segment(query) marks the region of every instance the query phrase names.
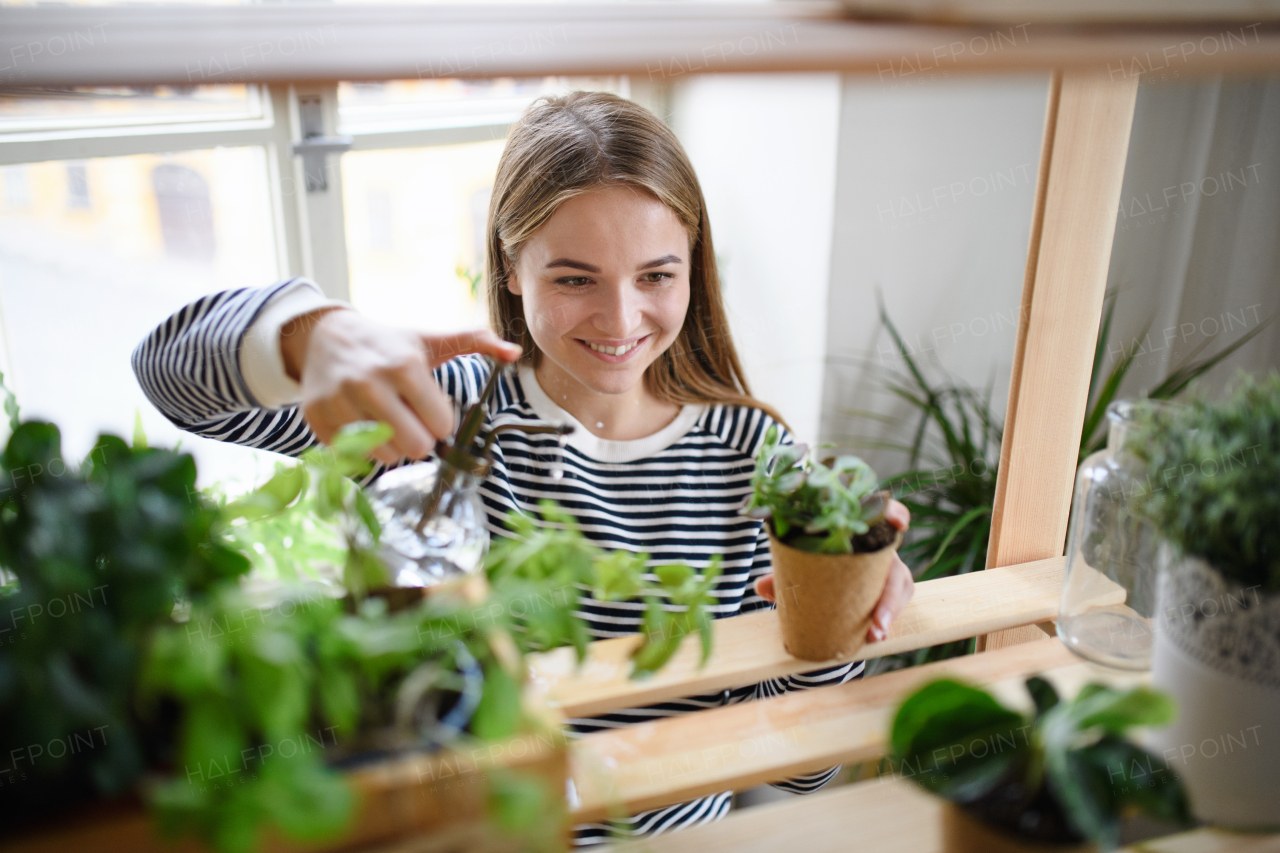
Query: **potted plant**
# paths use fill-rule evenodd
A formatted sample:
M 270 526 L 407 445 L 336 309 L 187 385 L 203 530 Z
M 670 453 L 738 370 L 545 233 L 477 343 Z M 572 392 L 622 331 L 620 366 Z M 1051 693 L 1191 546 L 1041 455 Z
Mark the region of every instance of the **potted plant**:
M 873 609 L 882 592 L 901 534 L 885 518 L 890 493 L 876 490 L 877 478 L 868 465 L 856 456 L 842 456 L 823 463 L 810 459 L 806 445 L 781 445 L 776 427 L 770 427 L 758 455 L 750 494 L 741 511 L 749 517 L 764 519 L 769 535 L 777 601 L 785 648 L 795 657 L 818 661 L 852 657 L 863 646 Z
M 356 485 L 344 476 L 385 433 L 374 426 L 353 429 L 244 498 L 218 506 L 195 489 L 196 470 L 191 456 L 104 435 L 81 466 L 63 460 L 57 427 L 45 422 L 14 423 L 0 466 L 7 488 L 0 512 L 0 563 L 13 580 L 0 588 L 8 623 L 0 627 L 0 730 L 6 739 L 0 807 L 14 844 L 99 847 L 126 836 L 131 850 L 159 849 L 143 807 L 167 830 L 192 833 L 221 851 L 252 851 L 274 836 L 329 845 L 394 836 L 427 819 L 496 823 L 530 837 L 559 837 L 564 754 L 558 739 L 522 704 L 523 663 L 508 620 L 494 620 L 488 601 L 453 593 L 393 615 L 383 599 L 358 595 L 378 580 L 375 527 Z M 466 796 L 447 791 L 452 808 L 377 813 L 416 785 L 431 799 L 431 786 L 395 762 L 440 750 L 465 738 L 492 745 L 528 733 L 560 762 L 541 774 L 479 772 Z M 323 538 L 349 584 L 246 583 L 251 562 L 269 551 L 241 547 L 259 541 L 265 524 L 298 538 L 292 558 L 277 552 L 279 575 L 303 574 L 300 558 Z M 382 773 L 349 770 L 342 758 L 381 758 Z M 339 597 L 351 587 L 361 600 L 352 613 Z M 321 534 L 334 525 L 337 544 Z
M 1159 745 L 1187 783 L 1198 818 L 1241 828 L 1280 826 L 1276 807 L 1280 800 L 1280 608 L 1280 372 L 1259 381 L 1243 375 L 1235 391 L 1220 404 L 1200 399 L 1181 409 L 1145 411 L 1135 430 L 1135 453 L 1144 465 L 1146 478 L 1134 500 L 1155 524 L 1163 540 L 1152 653 L 1152 683 L 1173 695 L 1180 707 L 1179 720 L 1159 736 Z
M 1 456 L 0 597 L 8 616 L 0 626 L 0 729 L 7 766 L 0 766 L 0 811 L 16 845 L 96 849 L 125 837 L 134 851 L 161 849 L 149 820 L 222 851 L 251 851 L 281 839 L 333 850 L 446 827 L 486 845 L 496 830 L 500 846 L 538 849 L 563 847 L 566 756 L 557 723 L 529 704 L 523 686 L 527 652 L 569 644 L 585 654 L 587 630 L 575 614 L 578 584 L 602 598 L 634 597 L 648 602 L 652 612 L 634 657 L 637 677 L 661 668 L 685 634 L 698 631 L 709 650 L 709 590 L 719 570 L 663 566 L 656 584 L 643 580 L 644 555 L 608 554 L 587 542 L 568 517 L 547 506 L 541 519 L 513 518 L 514 537 L 495 546 L 486 571 L 407 603 L 376 594 L 388 577 L 378 551 L 379 520 L 352 476 L 368 468 L 367 451 L 389 437 L 383 425 L 353 425 L 294 465 L 281 465 L 265 485 L 232 501 L 213 500 L 195 488 L 195 463 L 188 455 L 104 435 L 83 465 L 64 462 L 56 426 L 18 421 L 12 411 L 12 435 Z M 669 613 L 663 601 L 687 606 Z M 474 754 L 500 757 L 477 764 Z
M 1007 708 L 982 689 L 946 678 L 927 684 L 906 699 L 894 717 L 890 736 L 891 758 L 898 773 L 947 800 L 943 813 L 943 853 L 1013 853 L 1017 851 L 1084 851 L 1113 848 L 1118 842 L 1121 815 L 1132 808 L 1162 820 L 1184 824 L 1189 820 L 1186 799 L 1179 782 L 1163 761 L 1143 751 L 1124 736 L 1132 727 L 1166 725 L 1175 713 L 1169 697 L 1142 686 L 1121 692 L 1095 683 L 1084 686 L 1073 701 L 1061 702 L 1055 689 L 1045 680 L 1034 676 L 1025 683 L 1035 706 L 1031 715 Z

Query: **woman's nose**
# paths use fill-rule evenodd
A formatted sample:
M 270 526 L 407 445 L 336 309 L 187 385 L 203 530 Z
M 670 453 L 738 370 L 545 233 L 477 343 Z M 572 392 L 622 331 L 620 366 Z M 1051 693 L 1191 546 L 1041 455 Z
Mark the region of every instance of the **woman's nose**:
M 595 314 L 594 323 L 603 335 L 618 339 L 625 338 L 638 328 L 640 316 L 638 294 L 634 294 L 634 288 L 628 283 L 600 289 L 600 301 Z

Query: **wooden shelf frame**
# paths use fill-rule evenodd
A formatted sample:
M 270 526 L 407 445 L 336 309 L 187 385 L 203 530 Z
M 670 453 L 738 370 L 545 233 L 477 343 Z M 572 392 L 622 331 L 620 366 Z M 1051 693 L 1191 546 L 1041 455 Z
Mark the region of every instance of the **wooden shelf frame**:
M 739 853 L 775 853 L 779 850 L 795 849 L 810 853 L 846 853 L 851 849 L 873 850 L 877 853 L 942 853 L 941 820 L 942 802 L 903 779 L 886 777 L 734 813 L 722 821 L 654 838 L 608 846 L 609 853 L 700 853 L 723 850 Z M 1205 828 L 1149 840 L 1122 849 L 1119 853 L 1280 853 L 1280 835 L 1240 834 Z
M 679 716 L 585 736 L 570 745 L 571 773 L 579 801 L 574 804 L 574 821 L 600 820 L 612 812 L 634 813 L 725 790 L 737 790 L 827 768 L 843 762 L 876 761 L 884 755 L 886 734 L 894 711 L 907 693 L 929 680 L 946 676 L 989 686 L 1006 704 L 1030 707 L 1022 682 L 1037 673 L 1055 683 L 1065 695 L 1072 695 L 1088 680 L 1104 677 L 1111 683 L 1140 681 L 1142 676 L 1110 676 L 1073 655 L 1059 641 L 1045 638 L 1039 642 L 1022 644 L 985 654 L 962 657 L 833 686 Z
M 530 686 L 551 706 L 566 717 L 584 717 L 809 671 L 849 659 L 818 663 L 793 658 L 783 647 L 777 613 L 771 610 L 715 621 L 712 657 L 705 667 L 699 665 L 700 645 L 687 641 L 665 669 L 646 680 L 631 681 L 629 657 L 638 642 L 638 636 L 592 642 L 583 665 L 576 665 L 571 648 L 532 657 Z M 1043 622 L 1057 615 L 1065 559 L 1056 558 L 919 583 L 912 601 L 897 618 L 886 641 L 867 644 L 853 659 L 869 659 L 972 637 L 991 631 Z M 1123 604 L 1124 591 L 1116 586 L 1100 603 Z
M 639 1 L 626 3 L 323 4 L 169 5 L 0 7 L 0 87 L 181 85 L 231 83 L 307 83 L 424 78 L 626 74 L 660 84 L 694 73 L 762 73 L 834 71 L 875 75 L 889 85 L 916 83 L 958 73 L 1104 68 L 1117 80 L 1165 67 L 1181 74 L 1256 73 L 1275 68 L 1280 49 L 1280 15 L 1272 4 L 1246 19 L 1222 14 L 1218 22 L 1152 21 L 1121 25 L 1037 20 L 1029 14 L 997 22 L 904 23 L 876 18 L 857 19 L 837 0 L 790 0 L 776 3 Z
M 882 754 L 889 716 L 906 691 L 926 679 L 946 673 L 989 685 L 1007 701 L 1027 701 L 1020 683 L 1030 673 L 1046 674 L 1067 692 L 1098 673 L 1034 626 L 1057 613 L 1069 499 L 1137 86 L 1142 72 L 1174 67 L 1181 75 L 1280 71 L 1280 20 L 1269 2 L 1254 22 L 1110 26 L 963 22 L 924 25 L 850 19 L 840 2 L 798 0 L 786 4 L 707 3 L 390 5 L 266 4 L 242 6 L 0 7 L 0 87 L 212 84 L 602 74 L 631 74 L 661 84 L 691 73 L 835 71 L 923 81 L 927 73 L 1052 72 L 987 571 L 922 584 L 887 641 L 864 647 L 859 657 L 884 655 L 983 634 L 986 653 L 850 683 L 590 735 L 572 744 L 569 758 L 579 820 L 603 817 L 614 807 L 632 811 Z M 774 613 L 759 613 L 716 622 L 716 656 L 700 669 L 690 642 L 666 670 L 647 682 L 629 682 L 626 662 L 633 638 L 592 643 L 587 665 L 575 670 L 568 651 L 535 660 L 532 686 L 568 716 L 588 715 L 815 669 L 783 651 Z M 929 853 L 937 849 L 937 801 L 896 780 L 854 786 L 743 813 L 721 823 L 631 845 L 626 850 L 773 850 L 802 843 L 807 852 L 847 849 L 852 827 L 865 845 L 878 850 Z M 1149 850 L 1246 851 L 1280 849 L 1280 838 L 1199 833 L 1144 846 Z M 432 839 L 397 846 L 397 850 L 427 849 Z M 76 49 L 55 51 L 70 36 Z
M 1116 79 L 1098 70 L 1055 72 L 1051 77 L 1018 329 L 1002 443 L 987 561 L 988 569 L 1063 554 L 1084 415 L 1087 407 L 1095 342 L 1099 326 L 1138 86 L 1137 77 Z M 991 649 L 1040 637 L 1036 628 L 999 631 L 982 639 L 981 648 Z

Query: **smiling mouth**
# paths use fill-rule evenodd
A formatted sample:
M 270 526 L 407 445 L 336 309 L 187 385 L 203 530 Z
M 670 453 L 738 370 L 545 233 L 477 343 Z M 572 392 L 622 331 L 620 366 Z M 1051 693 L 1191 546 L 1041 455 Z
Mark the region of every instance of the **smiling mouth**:
M 622 355 L 638 346 L 641 341 L 637 341 L 630 344 L 614 347 L 597 345 L 586 341 L 588 347 L 596 351 L 611 355 Z
M 618 346 L 612 346 L 597 344 L 579 338 L 579 342 L 592 351 L 605 356 L 611 356 L 615 358 L 626 356 L 646 341 L 651 335 L 645 335 L 635 341 Z

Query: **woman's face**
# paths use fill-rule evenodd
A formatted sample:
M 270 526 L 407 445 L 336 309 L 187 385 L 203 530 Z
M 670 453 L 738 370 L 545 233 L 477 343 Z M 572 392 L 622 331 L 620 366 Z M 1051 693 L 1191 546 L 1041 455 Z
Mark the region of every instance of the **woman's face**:
M 567 200 L 522 247 L 507 287 L 522 298 L 526 324 L 543 356 L 582 385 L 600 394 L 620 394 L 631 390 L 642 379 L 645 369 L 674 342 L 683 324 L 689 301 L 690 238 L 674 212 L 651 194 L 626 186 L 612 186 L 587 192 Z

